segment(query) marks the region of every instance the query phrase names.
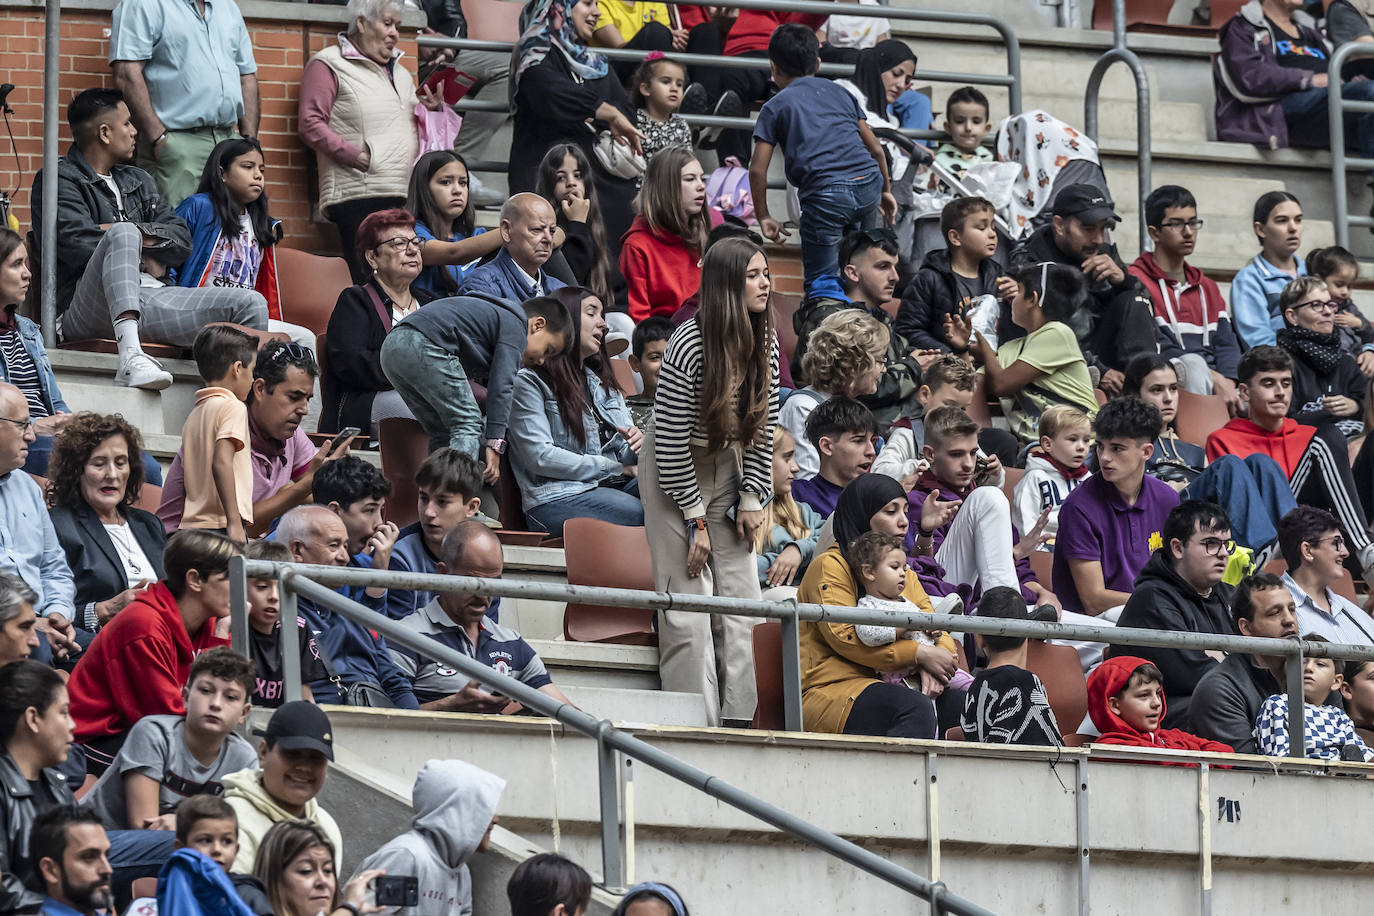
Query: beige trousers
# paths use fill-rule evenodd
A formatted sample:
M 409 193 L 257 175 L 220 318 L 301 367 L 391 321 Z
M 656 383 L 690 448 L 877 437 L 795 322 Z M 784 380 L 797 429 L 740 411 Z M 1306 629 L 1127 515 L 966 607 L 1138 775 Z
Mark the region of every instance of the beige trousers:
M 683 594 L 762 598 L 752 546 L 741 540 L 725 513 L 738 501 L 742 477 L 740 454 L 733 448 L 714 453 L 693 447 L 692 452 L 697 482 L 705 502 L 711 552 L 703 572 L 694 580 L 685 575 L 690 542 L 681 509 L 660 487 L 654 460 L 653 431 L 646 434 L 639 461 L 640 492 L 645 514 L 645 529 L 653 559 L 655 589 Z M 758 618 L 665 611 L 658 612 L 661 689 L 697 693 L 704 697 L 709 725 L 719 725 L 722 719 L 752 720 L 757 699 L 752 650 L 752 629 Z

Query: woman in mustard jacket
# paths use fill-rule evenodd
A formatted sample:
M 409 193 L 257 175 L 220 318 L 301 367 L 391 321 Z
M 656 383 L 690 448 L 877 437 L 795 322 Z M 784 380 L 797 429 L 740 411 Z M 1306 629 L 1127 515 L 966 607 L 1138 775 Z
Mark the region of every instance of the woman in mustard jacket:
M 804 726 L 807 731 L 931 739 L 937 737 L 937 722 L 956 724 L 962 708 L 963 691 L 947 690 L 934 701 L 917 690 L 880 681 L 875 673 L 917 666 L 946 683 L 957 668 L 957 647 L 950 634 L 942 634 L 934 647 L 903 638 L 884 646 L 870 647 L 858 640 L 853 624 L 802 621 L 800 628 Z M 861 591 L 842 553 L 842 547 L 870 530 L 905 536 L 907 530 L 906 493 L 896 481 L 886 475 L 866 474 L 854 480 L 841 494 L 832 522 L 836 543 L 810 563 L 797 595 L 800 602 L 852 607 L 856 605 Z M 921 518 L 922 527 L 931 531 L 942 523 L 938 516 L 952 512 L 958 505 L 927 499 L 933 506 Z M 930 614 L 934 612 L 929 598 L 914 575 L 909 575 L 904 596 Z

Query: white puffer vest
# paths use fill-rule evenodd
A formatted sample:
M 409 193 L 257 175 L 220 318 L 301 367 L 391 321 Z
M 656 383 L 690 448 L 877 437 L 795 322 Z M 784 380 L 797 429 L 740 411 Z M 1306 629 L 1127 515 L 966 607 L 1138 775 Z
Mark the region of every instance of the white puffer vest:
M 340 202 L 370 197 L 405 196 L 412 167 L 418 155 L 418 134 L 414 111 L 417 99 L 413 76 L 397 61 L 394 65 L 395 86 L 389 78 L 385 67 L 351 49 L 346 55 L 338 44 L 322 49 L 315 57 L 333 70 L 338 82 L 338 92 L 330 116 L 329 127 L 349 142 L 367 149 L 371 160 L 367 173 L 339 164 L 324 156 L 319 157 L 320 206 L 324 208 Z

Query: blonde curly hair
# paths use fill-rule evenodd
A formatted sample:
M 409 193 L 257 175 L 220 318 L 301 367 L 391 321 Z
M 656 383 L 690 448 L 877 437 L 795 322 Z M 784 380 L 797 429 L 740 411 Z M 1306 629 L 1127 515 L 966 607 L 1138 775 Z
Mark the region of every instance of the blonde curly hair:
M 854 384 L 865 374 L 885 362 L 890 335 L 886 327 L 862 309 L 847 309 L 832 314 L 823 319 L 809 337 L 801 367 L 803 376 L 813 388 L 828 394 L 852 396 Z

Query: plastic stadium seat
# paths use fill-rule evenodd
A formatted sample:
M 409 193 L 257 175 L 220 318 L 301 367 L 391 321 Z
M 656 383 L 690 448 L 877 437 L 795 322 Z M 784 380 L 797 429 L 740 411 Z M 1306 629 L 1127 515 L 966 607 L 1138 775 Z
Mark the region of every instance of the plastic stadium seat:
M 1099 407 L 1103 406 L 1108 402 L 1108 397 L 1104 391 L 1099 388 L 1095 388 L 1094 391 L 1095 398 Z
M 654 587 L 651 556 L 644 528 L 619 526 L 593 518 L 576 518 L 564 523 L 564 549 L 568 584 L 652 591 Z M 564 611 L 564 636 L 569 641 L 614 643 L 632 645 L 653 645 L 657 643 L 653 610 L 597 606 L 569 602 Z
M 1205 446 L 1207 437 L 1230 421 L 1230 415 L 1223 398 L 1218 395 L 1202 395 L 1181 390 L 1178 393 L 1178 404 L 1174 427 L 1180 439 L 1201 446 Z
M 992 411 L 986 387 L 986 377 L 984 373 L 980 372 L 975 375 L 975 382 L 972 395 L 972 400 L 966 412 L 982 428 L 988 428 L 993 426 L 992 417 Z M 1000 402 L 997 407 L 1000 413 Z M 994 397 L 993 402 L 998 401 Z
M 1077 733 L 1062 735 L 1065 747 L 1083 747 L 1092 742 L 1093 736 Z
M 1053 591 L 1052 579 L 1053 561 L 1053 553 L 1042 550 L 1036 550 L 1028 557 L 1032 572 L 1040 584 Z
M 781 622 L 774 620 L 754 625 L 752 639 L 757 699 L 756 711 L 750 727 L 757 729 L 770 730 L 781 730 L 785 728 L 784 702 L 782 684 L 783 677 L 782 673 Z
M 385 504 L 384 516 L 399 527 L 404 527 L 418 520 L 417 500 L 418 492 L 415 482 L 415 475 L 429 453 L 429 438 L 418 421 L 404 418 L 382 419 L 379 424 L 380 449 L 383 473 L 392 484 L 392 491 Z
M 80 801 L 85 797 L 94 786 L 98 780 L 97 775 L 88 773 L 85 777 L 82 784 L 74 793 L 75 798 Z
M 155 876 L 135 879 L 131 884 L 131 891 L 133 899 L 146 898 L 155 898 L 157 892 L 158 880 Z
M 638 392 L 635 373 L 626 359 L 618 358 L 613 358 L 609 361 L 617 383 L 626 397 L 632 396 Z
M 333 310 L 341 292 L 353 285 L 347 263 L 343 258 L 318 256 L 305 251 L 277 246 L 276 253 L 281 308 L 284 321 L 308 328 L 318 336 L 325 333 Z
M 794 317 L 801 304 L 801 297 L 794 294 L 784 293 L 774 290 L 771 299 L 776 329 L 778 333 L 782 349 L 790 365 L 799 339 L 794 324 Z
M 519 22 L 523 4 L 509 0 L 464 0 L 465 4 L 463 8 L 468 25 L 468 38 L 476 40 L 515 42 L 520 36 Z
M 1084 718 L 1088 707 L 1086 683 L 1078 652 L 1070 646 L 1050 644 L 1042 640 L 1027 640 L 1028 653 L 1027 668 L 1042 681 L 1061 733 L 1074 734 Z
M 945 731 L 944 740 L 954 742 L 962 742 L 966 740 L 964 730 L 959 726 L 953 726 Z
M 1361 600 L 1357 595 L 1354 581 L 1352 575 L 1348 569 L 1343 569 L 1342 578 L 1331 587 L 1331 591 L 1344 598 L 1360 606 Z M 1264 566 L 1263 572 L 1279 576 L 1283 575 L 1288 569 L 1286 562 L 1282 557 L 1276 557 Z
M 528 528 L 528 523 L 523 512 L 523 505 L 519 485 L 516 479 L 507 453 L 500 457 L 500 475 L 497 487 L 497 496 L 499 507 L 499 520 L 505 530 L 522 531 Z
M 1016 486 L 1027 473 L 1023 468 L 1004 467 L 1004 482 L 1001 489 L 1010 502 L 1014 500 L 1014 491 Z
M 145 482 L 140 489 L 139 498 L 135 506 L 149 512 L 156 514 L 161 503 L 162 487 Z

